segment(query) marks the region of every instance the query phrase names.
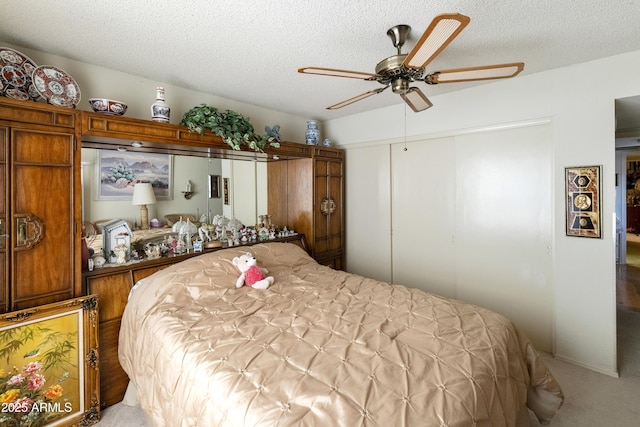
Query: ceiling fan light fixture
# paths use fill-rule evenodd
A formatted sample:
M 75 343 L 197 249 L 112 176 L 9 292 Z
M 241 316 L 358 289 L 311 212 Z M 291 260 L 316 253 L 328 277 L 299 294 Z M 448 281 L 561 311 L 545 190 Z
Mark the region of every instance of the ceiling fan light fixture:
M 443 14 L 436 17 L 408 55 L 404 63 L 404 67 L 415 68 L 423 68 L 437 56 L 466 26 L 470 21 L 469 17 L 459 14 Z
M 413 111 L 418 112 L 422 111 L 429 108 L 433 105 L 420 89 L 413 87 L 408 89 L 405 93 L 400 95 L 407 104 L 411 107 Z
M 391 82 L 391 86 L 393 93 L 399 94 L 403 94 L 407 92 L 409 88 L 409 81 L 405 79 L 401 78 L 397 78 L 399 79 L 396 79 Z

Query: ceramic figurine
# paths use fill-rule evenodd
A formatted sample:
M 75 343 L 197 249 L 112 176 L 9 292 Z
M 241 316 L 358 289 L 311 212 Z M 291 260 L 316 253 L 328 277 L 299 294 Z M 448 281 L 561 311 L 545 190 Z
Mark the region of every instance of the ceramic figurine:
M 279 134 L 280 127 L 281 126 L 277 124 L 272 127 L 266 126 L 265 127 L 265 131 L 267 136 L 272 137 L 277 142 L 281 142 L 281 138 Z
M 144 249 L 148 259 L 156 259 L 160 257 L 161 253 L 161 249 L 159 245 L 152 243 L 147 243 L 149 244 L 145 245 L 145 249 Z
M 127 254 L 128 250 L 126 246 L 126 245 L 121 244 L 116 246 L 113 250 L 113 251 L 116 256 L 116 264 L 125 264 L 127 260 L 126 259 Z

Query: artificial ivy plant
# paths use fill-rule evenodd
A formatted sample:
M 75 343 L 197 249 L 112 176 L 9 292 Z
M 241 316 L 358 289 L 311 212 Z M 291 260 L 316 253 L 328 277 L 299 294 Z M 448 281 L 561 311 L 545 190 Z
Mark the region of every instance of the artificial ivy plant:
M 276 148 L 281 145 L 272 137 L 255 133 L 254 129 L 248 118 L 232 110 L 220 111 L 217 108 L 203 104 L 194 107 L 185 113 L 180 124 L 186 126 L 192 131 L 203 134 L 206 128 L 219 136 L 234 150 L 240 150 L 243 144 L 256 151 L 263 151 L 266 144 Z

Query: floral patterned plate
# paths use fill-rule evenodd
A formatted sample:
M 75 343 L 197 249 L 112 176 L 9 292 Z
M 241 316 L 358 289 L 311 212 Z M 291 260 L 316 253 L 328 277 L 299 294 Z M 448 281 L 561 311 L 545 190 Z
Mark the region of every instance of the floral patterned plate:
M 79 87 L 73 78 L 63 71 L 53 66 L 48 65 L 44 65 L 36 68 L 33 73 L 32 77 L 36 90 L 50 103 L 54 105 L 69 107 L 74 108 L 79 103 L 81 95 Z
M 32 60 L 22 53 L 16 50 L 6 47 L 0 47 L 0 94 L 11 98 L 23 100 L 37 100 L 42 99 L 32 82 L 32 75 L 37 66 Z

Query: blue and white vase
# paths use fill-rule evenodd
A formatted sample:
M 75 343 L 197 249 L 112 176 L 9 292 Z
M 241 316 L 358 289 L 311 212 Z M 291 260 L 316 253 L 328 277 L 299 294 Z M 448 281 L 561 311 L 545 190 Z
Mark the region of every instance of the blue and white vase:
M 155 121 L 165 123 L 169 123 L 170 117 L 170 107 L 166 104 L 165 99 L 165 91 L 163 87 L 156 87 L 156 100 L 151 106 L 152 120 Z
M 313 120 L 309 120 L 307 123 L 307 128 L 305 136 L 306 136 L 306 145 L 318 145 L 320 139 L 318 126 L 317 121 Z

